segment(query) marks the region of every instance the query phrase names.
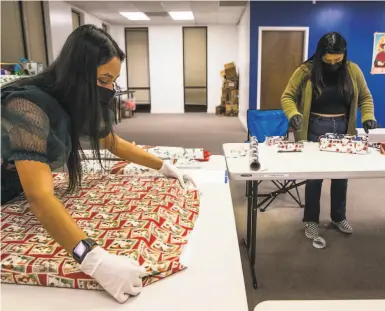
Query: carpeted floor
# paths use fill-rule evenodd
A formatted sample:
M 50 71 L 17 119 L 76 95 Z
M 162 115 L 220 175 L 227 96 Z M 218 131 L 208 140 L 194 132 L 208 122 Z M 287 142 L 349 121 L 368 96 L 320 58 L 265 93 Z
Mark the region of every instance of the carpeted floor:
M 257 255 L 257 275 L 259 279 L 259 290 L 254 290 L 251 283 L 250 270 L 243 246 L 241 246 L 241 255 L 248 300 L 250 311 L 261 301 L 268 300 L 297 299 L 364 299 L 385 298 L 385 180 L 350 180 L 348 192 L 348 218 L 354 229 L 354 234 L 348 237 L 341 234 L 327 226 L 329 219 L 329 194 L 330 182 L 325 180 L 322 195 L 321 235 L 327 240 L 327 247 L 321 251 L 313 248 L 310 241 L 305 238 L 301 221 L 302 211 L 288 195 L 280 197 L 267 211 L 258 215 Z M 119 136 L 139 144 L 147 144 L 192 147 L 202 147 L 209 150 L 214 154 L 222 154 L 222 144 L 228 142 L 244 142 L 246 134 L 237 118 L 195 113 L 180 115 L 162 115 L 138 114 L 133 118 L 124 120 L 117 128 Z M 244 196 L 245 184 L 238 182 L 230 182 L 239 241 L 245 236 L 246 226 L 246 200 Z M 262 191 L 272 190 L 276 186 L 266 181 L 261 187 Z M 303 199 L 303 188 L 300 192 Z

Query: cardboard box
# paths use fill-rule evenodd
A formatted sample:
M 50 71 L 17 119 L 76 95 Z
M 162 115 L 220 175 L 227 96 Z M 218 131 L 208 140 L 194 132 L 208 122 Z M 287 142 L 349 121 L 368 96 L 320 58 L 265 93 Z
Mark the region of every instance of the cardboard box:
M 215 114 L 218 115 L 222 114 L 221 113 L 221 110 L 222 106 L 220 105 L 218 106 L 216 106 Z
M 230 91 L 230 102 L 234 104 L 238 104 L 239 94 L 239 90 L 233 89 L 231 90 Z
M 227 80 L 227 87 L 230 89 L 238 89 L 238 81 L 236 80 Z
M 225 71 L 226 79 L 232 79 L 237 78 L 237 74 L 236 67 L 234 62 L 232 62 L 224 65 Z
M 230 99 L 230 90 L 225 88 L 222 88 L 222 94 L 221 99 L 224 101 L 229 101 Z
M 239 110 L 238 104 L 233 104 L 228 102 L 227 104 L 226 102 L 226 114 L 238 114 Z

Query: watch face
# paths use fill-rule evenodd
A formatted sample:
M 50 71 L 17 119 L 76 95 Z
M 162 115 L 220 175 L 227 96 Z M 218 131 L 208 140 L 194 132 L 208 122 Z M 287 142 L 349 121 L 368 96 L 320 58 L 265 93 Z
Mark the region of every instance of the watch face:
M 84 254 L 87 249 L 87 248 L 85 244 L 85 242 L 84 244 L 82 240 L 81 242 L 79 242 L 77 246 L 74 248 L 73 252 L 77 257 L 82 258 Z

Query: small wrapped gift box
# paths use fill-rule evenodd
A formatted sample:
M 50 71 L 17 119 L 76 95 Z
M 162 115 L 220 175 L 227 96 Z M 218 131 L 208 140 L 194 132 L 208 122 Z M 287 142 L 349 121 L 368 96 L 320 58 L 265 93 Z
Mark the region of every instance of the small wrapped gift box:
M 367 154 L 368 150 L 368 136 L 357 136 L 353 135 L 339 134 L 327 133 L 319 138 L 319 150 L 324 151 L 329 151 L 342 153 L 361 154 Z
M 276 148 L 278 152 L 302 152 L 304 148 L 304 143 L 302 142 L 296 142 L 282 141 L 278 141 L 275 145 Z
M 270 137 L 266 137 L 265 143 L 269 146 L 273 146 L 280 142 L 286 141 L 288 139 L 284 136 L 268 136 Z

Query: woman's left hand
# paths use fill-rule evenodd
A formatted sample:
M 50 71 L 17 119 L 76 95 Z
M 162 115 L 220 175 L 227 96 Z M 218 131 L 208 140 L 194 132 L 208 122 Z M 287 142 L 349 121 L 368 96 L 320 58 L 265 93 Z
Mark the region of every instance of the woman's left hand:
M 187 174 L 183 174 L 177 167 L 169 163 L 165 162 L 163 162 L 163 164 L 159 172 L 163 175 L 167 177 L 174 178 L 178 179 L 183 188 L 187 188 L 186 184 L 187 182 L 191 182 L 195 188 L 197 186 L 196 185 L 192 178 L 192 177 Z
M 364 122 L 363 125 L 365 131 L 367 134 L 370 129 L 374 129 L 379 128 L 379 127 L 378 123 L 374 120 L 368 120 Z

